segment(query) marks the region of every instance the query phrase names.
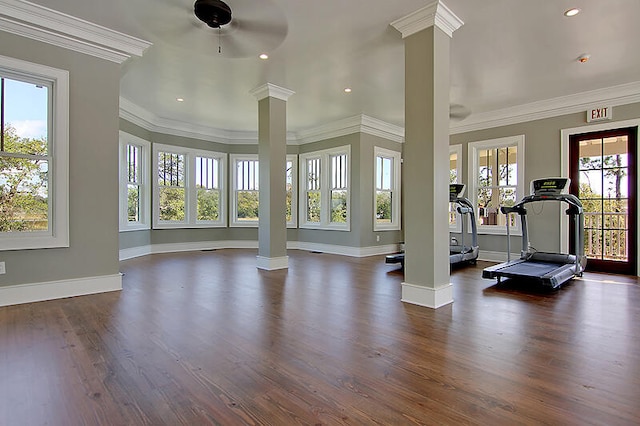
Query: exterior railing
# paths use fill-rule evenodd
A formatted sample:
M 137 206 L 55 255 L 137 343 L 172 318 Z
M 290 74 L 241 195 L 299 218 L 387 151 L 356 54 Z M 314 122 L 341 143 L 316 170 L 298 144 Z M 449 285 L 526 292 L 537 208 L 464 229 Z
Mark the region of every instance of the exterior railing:
M 592 213 L 584 212 L 584 218 L 585 240 L 585 255 L 589 258 L 624 261 L 628 259 L 628 214 L 625 212 L 614 212 Z

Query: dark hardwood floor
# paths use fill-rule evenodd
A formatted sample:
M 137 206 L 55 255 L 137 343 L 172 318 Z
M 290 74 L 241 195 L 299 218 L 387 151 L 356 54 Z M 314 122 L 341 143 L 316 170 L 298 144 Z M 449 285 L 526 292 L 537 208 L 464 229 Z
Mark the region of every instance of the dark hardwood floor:
M 122 262 L 124 291 L 0 308 L 0 425 L 9 425 L 419 425 L 463 424 L 640 425 L 640 287 L 637 278 L 588 273 L 557 291 L 540 291 L 529 287 L 480 279 L 485 263 L 452 270 L 455 302 L 436 311 L 400 302 L 402 274 L 380 256 L 360 259 L 290 250 L 289 269 L 271 272 L 256 270 L 256 250 L 220 250 L 147 256 Z

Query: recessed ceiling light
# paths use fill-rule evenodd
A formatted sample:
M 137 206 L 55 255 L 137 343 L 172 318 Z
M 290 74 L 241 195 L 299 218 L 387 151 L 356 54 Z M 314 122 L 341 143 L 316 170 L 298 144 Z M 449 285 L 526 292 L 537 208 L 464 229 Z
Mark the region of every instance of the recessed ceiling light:
M 265 60 L 269 58 L 269 56 L 265 53 L 263 53 L 259 55 L 259 58 Z
M 578 8 L 573 8 L 566 10 L 564 13 L 565 16 L 570 17 L 577 15 L 580 11 L 580 9 Z
M 588 61 L 589 60 L 591 55 L 589 54 L 582 54 L 578 59 L 578 60 L 580 63 L 584 63 Z
M 344 92 L 347 93 L 351 93 L 352 89 L 347 87 L 347 88 L 344 89 Z
M 176 101 L 178 102 L 182 102 L 185 100 L 182 98 L 176 98 Z

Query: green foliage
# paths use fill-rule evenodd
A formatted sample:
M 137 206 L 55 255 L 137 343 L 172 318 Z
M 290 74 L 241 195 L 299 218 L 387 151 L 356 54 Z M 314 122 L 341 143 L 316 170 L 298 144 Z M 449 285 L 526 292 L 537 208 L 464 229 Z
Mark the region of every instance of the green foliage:
M 215 221 L 219 219 L 220 194 L 218 190 L 208 190 L 205 188 L 198 188 L 197 199 L 197 219 L 204 221 Z
M 159 187 L 159 218 L 163 221 L 185 221 L 185 192 L 183 188 L 165 187 Z
M 139 222 L 140 203 L 139 192 L 139 188 L 135 185 L 129 185 L 128 188 L 127 204 L 128 222 Z
M 307 194 L 307 221 L 312 222 L 319 223 L 321 219 L 321 195 L 319 191 L 309 191 Z
M 391 222 L 392 218 L 392 205 L 391 192 L 385 191 L 378 191 L 376 195 L 376 221 L 379 223 L 387 223 Z
M 331 210 L 331 223 L 346 223 L 347 219 L 347 192 L 342 190 L 332 191 Z
M 41 157 L 47 155 L 48 147 L 46 139 L 19 138 L 14 128 L 7 126 L 4 132 L 4 149 L 0 154 L 0 232 L 18 232 L 44 230 L 48 229 L 48 160 Z M 6 155 L 6 153 L 21 154 L 20 158 Z
M 251 221 L 258 220 L 259 216 L 259 191 L 239 191 L 237 197 L 237 216 L 238 220 L 244 220 Z

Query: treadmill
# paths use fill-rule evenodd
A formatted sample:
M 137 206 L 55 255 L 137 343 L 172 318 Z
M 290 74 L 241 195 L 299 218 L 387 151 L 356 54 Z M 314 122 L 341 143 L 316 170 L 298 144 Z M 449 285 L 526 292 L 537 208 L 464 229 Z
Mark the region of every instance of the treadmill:
M 457 212 L 461 214 L 461 243 L 457 244 L 455 237 L 450 245 L 450 264 L 456 264 L 466 262 L 475 263 L 479 254 L 479 250 L 477 232 L 477 224 L 475 214 L 475 210 L 471 202 L 463 196 L 465 189 L 465 184 L 450 184 L 449 202 L 455 204 Z M 471 246 L 465 245 L 466 225 L 467 222 L 466 215 L 470 215 L 471 229 Z
M 458 245 L 457 240 L 453 239 L 456 244 L 450 244 L 450 264 L 456 264 L 466 262 L 473 263 L 477 260 L 479 252 L 479 248 L 477 240 L 477 225 L 475 217 L 475 211 L 471 202 L 463 196 L 465 188 L 465 184 L 450 184 L 449 203 L 456 203 L 456 209 L 462 216 L 462 242 Z M 404 252 L 393 254 L 386 256 L 385 263 L 395 264 L 400 263 L 404 268 Z M 470 215 L 471 221 L 472 240 L 470 246 L 465 245 L 465 240 L 466 228 L 466 214 Z
M 569 178 L 548 178 L 532 180 L 531 185 L 531 194 L 525 197 L 515 205 L 511 207 L 501 206 L 501 211 L 505 214 L 516 213 L 520 215 L 522 227 L 522 245 L 520 259 L 510 260 L 510 249 L 509 220 L 507 220 L 507 245 L 508 261 L 483 269 L 482 278 L 496 278 L 499 284 L 502 278 L 508 278 L 524 280 L 535 282 L 545 287 L 556 288 L 577 276 L 581 276 L 586 267 L 587 259 L 584 253 L 584 216 L 582 204 L 576 196 L 566 193 L 570 182 Z M 576 253 L 570 254 L 538 252 L 530 248 L 528 236 L 526 204 L 542 201 L 554 201 L 566 203 L 568 207 L 565 213 L 573 219 L 575 230 L 575 241 Z

